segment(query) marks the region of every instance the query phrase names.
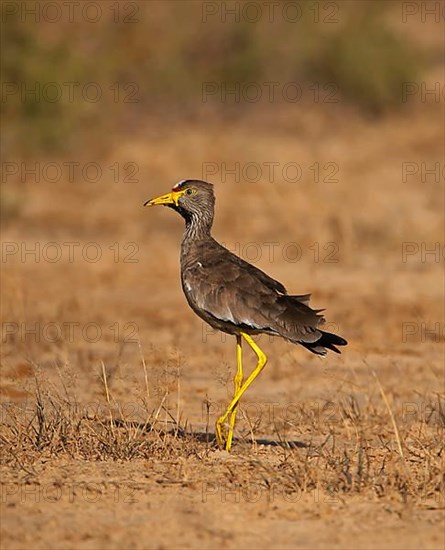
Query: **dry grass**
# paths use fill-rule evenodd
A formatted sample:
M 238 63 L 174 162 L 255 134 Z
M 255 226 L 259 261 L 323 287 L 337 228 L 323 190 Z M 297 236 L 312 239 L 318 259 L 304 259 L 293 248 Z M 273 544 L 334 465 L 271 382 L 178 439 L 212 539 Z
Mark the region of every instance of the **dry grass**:
M 424 406 L 422 413 L 397 399 L 390 405 L 382 386 L 378 383 L 384 399 L 376 404 L 369 401 L 361 405 L 353 395 L 320 406 L 308 403 L 292 404 L 292 410 L 275 407 L 273 415 L 265 419 L 257 417 L 252 428 L 252 418 L 242 424 L 234 455 L 245 465 L 235 473 L 230 468 L 217 473 L 218 483 L 243 484 L 247 487 L 253 483 L 264 489 L 273 486 L 288 495 L 314 491 L 330 495 L 333 500 L 341 500 L 355 493 L 414 505 L 440 507 L 445 493 L 444 460 L 445 395 L 419 396 Z M 179 423 L 173 412 L 161 405 L 155 410 L 145 409 L 146 421 L 137 422 L 126 417 L 125 406 L 110 398 L 105 377 L 104 390 L 106 398 L 102 401 L 99 412 L 93 415 L 84 409 L 77 397 L 64 388 L 64 394 L 36 379 L 35 400 L 27 407 L 9 404 L 3 406 L 3 420 L 0 434 L 2 466 L 16 470 L 19 474 L 17 479 L 39 480 L 38 465 L 56 458 L 90 461 L 131 461 L 139 459 L 154 461 L 198 460 L 201 464 L 198 480 L 205 473 L 209 482 L 215 482 L 213 468 L 207 459 L 216 449 L 213 435 L 199 432 Z M 249 434 L 265 431 L 273 435 L 261 439 L 251 438 Z M 302 436 L 295 440 L 289 436 L 296 428 Z M 169 420 L 159 420 L 162 411 Z M 246 411 L 241 406 L 240 417 Z

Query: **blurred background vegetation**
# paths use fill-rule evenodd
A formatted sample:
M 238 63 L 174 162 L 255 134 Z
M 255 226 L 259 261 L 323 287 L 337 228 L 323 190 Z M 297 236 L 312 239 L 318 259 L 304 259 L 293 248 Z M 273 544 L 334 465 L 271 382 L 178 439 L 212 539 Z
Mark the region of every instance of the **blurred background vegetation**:
M 259 21 L 251 22 L 245 19 L 238 22 L 229 14 L 225 22 L 220 15 L 204 15 L 205 3 L 182 1 L 129 3 L 137 7 L 136 23 L 126 22 L 123 10 L 116 23 L 116 13 L 111 8 L 112 3 L 102 2 L 102 17 L 94 24 L 77 17 L 71 23 L 66 15 L 55 24 L 41 19 L 37 25 L 32 16 L 23 17 L 21 3 L 3 19 L 2 81 L 33 89 L 36 82 L 80 82 L 75 101 L 70 101 L 67 87 L 59 102 L 38 101 L 29 94 L 23 102 L 20 93 L 9 95 L 3 103 L 3 155 L 19 156 L 47 152 L 63 153 L 92 143 L 107 148 L 107 137 L 116 125 L 136 129 L 142 116 L 188 116 L 203 108 L 202 89 L 204 82 L 224 82 L 227 87 L 250 82 L 336 82 L 340 97 L 366 114 L 380 116 L 400 103 L 402 83 L 414 79 L 424 71 L 434 53 L 421 47 L 401 29 L 387 23 L 387 12 L 401 9 L 401 2 L 377 2 L 376 1 L 301 3 L 303 14 L 297 23 L 285 20 L 279 5 L 274 20 L 270 22 L 264 11 Z M 98 82 L 104 95 L 98 103 L 79 100 L 83 83 Z M 205 108 L 224 109 L 228 106 L 215 94 L 206 101 Z M 111 89 L 118 84 L 136 83 L 135 102 L 131 102 L 131 89 Z M 318 6 L 318 18 L 328 20 L 324 25 L 316 21 L 314 4 Z M 238 111 L 246 108 L 246 102 L 239 102 Z M 127 3 L 121 2 L 122 11 Z
M 329 304 L 329 318 L 342 320 L 338 330 L 373 352 L 383 346 L 392 353 L 407 344 L 401 340 L 403 324 L 443 319 L 443 259 L 427 253 L 443 242 L 444 24 L 432 14 L 422 21 L 422 10 L 435 8 L 437 2 L 368 1 L 274 2 L 275 17 L 270 19 L 265 2 L 148 1 L 124 2 L 2 2 L 2 15 L 2 163 L 9 161 L 15 171 L 3 178 L 1 205 L 3 241 L 24 244 L 23 251 L 45 243 L 98 243 L 104 256 L 95 264 L 78 257 L 72 264 L 64 254 L 60 262 L 38 261 L 18 253 L 2 265 L 6 321 L 96 320 L 109 327 L 116 320 L 139 325 L 141 342 L 188 349 L 196 356 L 196 327 L 178 286 L 178 244 L 184 226 L 177 216 L 142 208 L 144 200 L 165 192 L 175 181 L 192 176 L 215 183 L 218 203 L 214 235 L 236 252 L 252 241 L 264 252 L 255 264 L 299 293 L 316 292 L 316 305 Z M 304 252 L 300 262 L 286 261 L 281 252 L 271 261 L 263 244 L 274 242 L 284 250 L 287 243 L 297 242 Z M 75 342 L 73 364 L 85 369 L 86 385 L 104 350 L 82 357 Z M 138 263 L 116 262 L 112 250 L 127 243 L 136 246 Z M 57 4 L 65 9 L 59 21 L 53 22 L 24 13 L 46 5 L 50 16 Z M 260 101 L 222 92 L 244 89 L 255 84 L 264 91 Z M 294 83 L 304 92 L 296 104 L 282 95 L 285 84 Z M 101 17 L 93 23 L 78 15 L 88 4 L 101 8 Z M 91 163 L 98 164 L 103 176 L 95 182 L 84 176 L 82 168 Z M 289 5 L 300 6 L 299 21 L 287 21 L 282 12 Z M 288 164 L 298 165 L 302 176 L 297 182 L 285 178 Z M 56 178 L 45 177 L 44 166 L 55 164 L 62 174 Z M 406 82 L 420 91 L 404 101 L 401 93 Z M 139 349 L 128 349 L 128 363 L 140 364 Z M 46 349 L 36 346 L 36 362 L 54 350 L 50 344 Z M 401 256 L 404 242 L 419 251 L 408 258 Z M 255 20 L 255 10 L 241 12 L 248 5 L 262 8 L 262 16 Z M 334 243 L 339 256 L 332 263 L 326 257 Z M 259 168 L 258 179 L 246 177 L 247 167 Z M 403 21 L 403 10 L 408 4 L 417 13 Z M 267 83 L 276 83 L 274 98 L 269 101 Z M 42 96 L 45 85 L 49 97 L 63 90 L 56 102 Z M 80 165 L 70 179 L 67 162 Z M 68 16 L 69 6 L 78 5 L 73 21 Z M 113 361 L 114 347 L 105 346 L 108 360 Z M 421 88 L 440 91 L 423 97 Z M 202 92 L 208 84 L 214 90 L 206 97 Z M 172 325 L 181 324 L 179 340 Z M 333 91 L 335 103 L 325 101 Z M 413 171 L 404 178 L 403 166 Z M 276 176 L 269 178 L 272 163 Z M 11 357 L 18 352 L 12 344 Z

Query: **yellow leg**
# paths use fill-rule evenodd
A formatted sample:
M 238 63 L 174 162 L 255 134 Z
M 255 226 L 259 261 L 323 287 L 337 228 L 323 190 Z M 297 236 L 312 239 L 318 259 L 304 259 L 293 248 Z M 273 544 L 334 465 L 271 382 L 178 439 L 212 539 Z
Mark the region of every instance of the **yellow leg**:
M 242 387 L 243 379 L 242 356 L 241 335 L 236 335 L 237 341 L 236 347 L 237 353 L 237 370 L 236 374 L 234 378 L 234 398 Z M 229 428 L 225 449 L 229 451 L 231 447 L 233 437 L 233 433 L 236 420 L 237 412 L 237 407 L 235 407 L 230 415 Z
M 251 347 L 257 356 L 258 360 L 257 365 L 247 379 L 236 392 L 226 411 L 216 422 L 216 436 L 217 442 L 220 447 L 224 446 L 223 426 L 227 421 L 228 417 L 235 411 L 241 397 L 263 369 L 267 362 L 267 357 L 261 349 L 257 345 L 253 339 L 248 334 L 240 332 L 241 335 Z M 228 445 L 230 433 L 229 430 L 229 435 L 226 440 L 226 450 L 230 450 L 230 446 Z M 230 436 L 230 445 L 232 441 Z

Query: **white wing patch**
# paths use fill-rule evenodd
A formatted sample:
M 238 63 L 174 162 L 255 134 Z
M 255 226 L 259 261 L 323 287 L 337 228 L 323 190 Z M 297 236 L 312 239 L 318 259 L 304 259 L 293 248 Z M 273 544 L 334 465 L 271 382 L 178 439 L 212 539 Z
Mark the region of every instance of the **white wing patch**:
M 191 292 L 192 290 L 192 288 L 190 284 L 186 281 L 184 281 L 184 284 L 187 290 L 187 291 Z

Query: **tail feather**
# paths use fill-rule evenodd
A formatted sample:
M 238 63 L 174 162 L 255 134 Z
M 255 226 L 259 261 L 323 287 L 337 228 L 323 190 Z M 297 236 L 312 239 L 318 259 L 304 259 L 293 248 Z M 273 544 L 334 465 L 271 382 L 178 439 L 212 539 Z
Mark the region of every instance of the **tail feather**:
M 341 337 L 325 331 L 322 331 L 320 327 L 325 323 L 325 319 L 322 313 L 325 309 L 313 309 L 309 306 L 310 294 L 303 295 L 289 295 L 279 296 L 277 303 L 283 310 L 276 316 L 274 326 L 271 327 L 275 332 L 294 343 L 299 343 L 313 353 L 326 356 L 328 349 L 336 353 L 341 353 L 337 346 L 342 346 L 347 345 L 347 341 Z
M 347 345 L 347 341 L 341 337 L 331 333 L 319 330 L 318 331 L 322 335 L 319 339 L 314 342 L 305 342 L 300 340 L 299 343 L 305 347 L 310 351 L 316 354 L 321 355 L 326 355 L 328 349 L 340 354 L 342 352 L 335 346 L 342 346 Z
M 306 294 L 302 295 L 288 295 L 286 296 L 288 299 L 295 300 L 298 302 L 302 303 L 305 305 L 309 306 L 310 298 L 311 298 L 311 294 Z

